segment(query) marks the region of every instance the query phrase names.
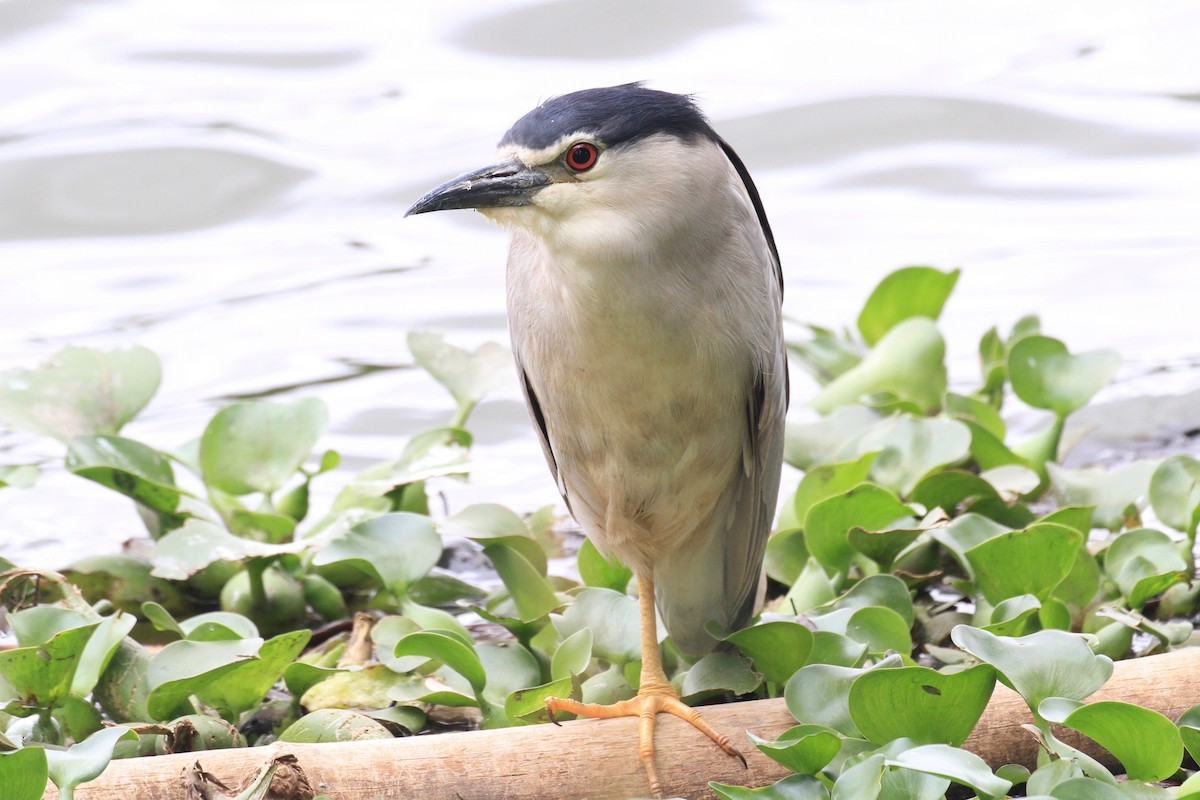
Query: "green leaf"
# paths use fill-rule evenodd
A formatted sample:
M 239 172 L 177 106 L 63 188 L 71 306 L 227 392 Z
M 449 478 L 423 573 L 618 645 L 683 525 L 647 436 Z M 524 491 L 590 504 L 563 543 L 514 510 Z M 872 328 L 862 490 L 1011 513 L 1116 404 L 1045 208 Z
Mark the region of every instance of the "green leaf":
M 239 662 L 234 670 L 224 673 L 221 680 L 206 684 L 196 690 L 195 694 L 200 701 L 217 709 L 225 719 L 236 720 L 239 714 L 258 706 L 269 691 L 283 675 L 285 670 L 301 653 L 311 637 L 311 631 L 305 629 L 282 634 L 264 642 L 258 652 L 256 659 Z
M 221 409 L 208 424 L 200 440 L 200 467 L 206 484 L 232 495 L 242 495 L 254 492 L 272 493 L 280 488 L 296 474 L 328 424 L 328 412 L 323 402 L 315 398 L 302 398 L 289 403 L 254 401 L 239 402 Z
M 382 724 L 361 713 L 344 709 L 326 708 L 311 712 L 292 724 L 279 735 L 279 741 L 293 743 L 315 743 L 391 739 L 392 735 Z
M 507 350 L 495 342 L 486 342 L 471 352 L 449 344 L 441 333 L 425 331 L 410 331 L 407 342 L 416 362 L 451 393 L 460 409 L 457 424 L 462 424 L 471 408 L 507 376 L 511 368 L 511 356 Z
M 264 640 L 257 638 L 253 639 L 200 642 L 185 640 L 170 643 L 151 658 L 147 671 L 147 681 L 150 687 L 147 709 L 155 720 L 173 719 L 176 709 L 190 697 L 239 667 L 241 663 L 256 658 Z
M 922 413 L 938 409 L 946 388 L 945 343 L 933 320 L 923 317 L 911 317 L 894 325 L 859 363 L 832 380 L 809 404 L 820 413 L 828 413 L 836 407 L 858 403 L 866 396 L 882 394 L 914 404 Z
M 898 323 L 911 317 L 921 316 L 936 320 L 939 316 L 960 275 L 960 269 L 944 272 L 928 266 L 912 266 L 899 269 L 886 276 L 872 291 L 858 317 L 857 326 L 865 341 L 870 345 L 876 344 L 880 338 Z
M 1164 524 L 1193 536 L 1200 522 L 1200 461 L 1187 455 L 1174 455 L 1162 461 L 1152 475 L 1149 488 L 1150 503 L 1156 515 Z
M 973 789 L 979 794 L 994 797 L 1004 796 L 1012 786 L 1011 782 L 995 776 L 984 761 L 973 753 L 943 744 L 929 744 L 904 751 L 889 759 L 888 764 L 944 777 Z
M 741 653 L 751 659 L 755 670 L 769 683 L 783 685 L 806 661 L 813 647 L 813 633 L 807 627 L 792 621 L 776 620 L 742 629 L 729 635 L 726 640 L 736 645 Z
M 481 697 L 487 682 L 487 677 L 479 655 L 475 650 L 454 636 L 442 631 L 416 631 L 402 638 L 397 644 L 393 653 L 395 657 L 408 656 L 421 656 L 441 662 L 467 680 L 477 697 Z
M 815 723 L 828 726 L 849 737 L 863 738 L 854 722 L 849 709 L 849 690 L 854 681 L 865 670 L 825 664 L 809 664 L 796 672 L 785 686 L 785 702 L 790 713 L 799 723 Z M 871 669 L 890 669 L 903 663 L 900 656 L 893 655 L 878 661 Z
M 730 692 L 736 695 L 750 694 L 762 683 L 762 676 L 753 670 L 749 659 L 727 651 L 716 651 L 704 656 L 684 674 L 680 691 L 682 697 L 693 700 L 717 694 Z
M 851 338 L 849 332 L 838 332 L 815 325 L 807 325 L 812 334 L 812 338 L 798 342 L 788 342 L 787 347 L 788 353 L 793 356 L 797 364 L 807 371 L 819 384 L 824 385 L 853 367 L 861 361 L 861 346 Z
M 0 786 L 4 787 L 6 800 L 41 800 L 48 780 L 46 749 L 39 747 L 27 747 L 13 752 L 0 752 Z
M 600 553 L 590 538 L 585 538 L 580 547 L 577 559 L 577 565 L 583 582 L 589 586 L 607 588 L 624 594 L 632 575 L 633 571 L 615 559 L 610 559 Z
M 1182 714 L 1177 722 L 1183 743 L 1194 761 L 1200 756 L 1200 705 L 1195 705 Z
M 1120 356 L 1110 349 L 1072 355 L 1061 341 L 1046 336 L 1034 335 L 1024 337 L 1012 345 L 1008 360 L 1009 379 L 1015 394 L 1030 406 L 1053 411 L 1061 417 L 1070 414 L 1088 403 L 1097 392 L 1111 381 L 1120 365 Z
M 46 755 L 49 777 L 60 790 L 60 797 L 71 798 L 77 786 L 100 776 L 109 764 L 117 742 L 123 740 L 136 740 L 138 735 L 126 727 L 116 726 L 102 729 L 64 751 L 47 750 Z
M 896 613 L 907 626 L 911 626 L 915 620 L 910 591 L 903 581 L 895 576 L 886 574 L 869 576 L 861 580 L 842 596 L 827 606 L 828 610 L 862 609 L 874 606 L 884 607 Z
M 923 744 L 940 743 L 958 746 L 964 742 L 981 716 L 991 696 L 996 678 L 994 668 L 986 664 L 979 664 L 960 672 L 946 675 L 925 667 L 915 666 L 864 672 L 853 681 L 849 691 L 849 711 L 858 729 L 871 741 L 882 745 L 899 738 L 908 738 Z
M 930 536 L 949 551 L 964 569 L 968 573 L 968 577 L 974 578 L 973 566 L 966 553 L 983 543 L 1012 530 L 981 515 L 970 513 L 966 513 L 954 519 L 944 527 L 934 528 L 929 531 Z
M 827 567 L 841 571 L 846 570 L 855 552 L 848 541 L 848 531 L 855 526 L 873 529 L 885 529 L 900 520 L 911 518 L 913 511 L 889 491 L 874 484 L 864 483 L 846 492 L 816 503 L 809 511 L 805 520 L 805 540 L 811 554 Z
M 1099 468 L 1067 469 L 1050 462 L 1046 465 L 1057 504 L 1064 506 L 1091 506 L 1095 508 L 1093 520 L 1096 525 L 1116 531 L 1125 524 L 1126 510 L 1131 507 L 1139 509 L 1144 508 L 1148 502 L 1151 477 L 1160 463 L 1156 460 L 1140 460 L 1112 470 Z
M 48 709 L 60 705 L 68 695 L 88 641 L 99 624 L 99 621 L 59 632 L 43 644 L 0 651 L 0 675 L 26 704 Z
M 76 474 L 122 493 L 144 506 L 162 514 L 175 515 L 181 498 L 186 493 L 175 485 L 174 474 L 169 461 L 162 453 L 137 441 L 116 436 L 102 435 L 82 435 L 73 438 L 69 444 L 66 460 L 66 468 Z
M 884 753 L 875 753 L 844 770 L 835 782 L 832 793 L 833 800 L 876 800 L 881 794 L 886 759 Z
M 181 527 L 168 533 L 156 542 L 154 552 L 154 565 L 151 575 L 171 580 L 185 580 L 208 565 L 220 561 L 238 562 L 253 558 L 271 557 L 298 551 L 302 546 L 297 544 L 275 545 L 235 536 L 224 528 L 211 522 L 193 517 L 186 520 Z
M 911 623 L 907 623 L 897 612 L 890 608 L 872 606 L 854 611 L 846 625 L 845 634 L 852 639 L 866 643 L 870 654 L 895 652 L 907 655 L 911 653 L 913 646 L 910 630 Z
M 510 725 L 505 710 L 507 699 L 512 692 L 537 686 L 541 684 L 541 669 L 535 657 L 524 647 L 516 642 L 483 642 L 478 644 L 475 649 L 487 677 L 487 683 L 480 695 L 486 706 L 483 710 L 483 727 L 488 728 Z
M 782 733 L 775 741 L 764 740 L 747 730 L 747 735 L 760 751 L 774 760 L 795 772 L 808 775 L 815 775 L 837 755 L 842 745 L 842 737 L 833 729 L 817 724 L 806 724 L 793 727 Z
M 333 504 L 331 513 L 336 514 L 349 509 L 394 510 L 390 497 L 400 488 L 436 477 L 465 473 L 472 439 L 471 433 L 460 427 L 447 426 L 425 430 L 412 437 L 406 445 L 400 458 L 393 461 L 376 464 L 364 470 L 340 492 Z
M 991 404 L 980 399 L 951 392 L 947 392 L 944 400 L 945 412 L 949 417 L 965 422 L 973 422 L 985 430 L 998 440 L 1003 441 L 1006 435 L 1006 426 L 997 408 Z
M 590 665 L 592 657 L 593 636 L 590 628 L 584 627 L 564 639 L 555 651 L 551 661 L 551 675 L 556 682 L 574 676 L 583 674 Z
M 723 784 L 711 780 L 708 785 L 721 800 L 828 800 L 829 796 L 828 790 L 818 779 L 808 775 L 789 775 L 772 785 L 755 789 Z
M 771 534 L 767 543 L 764 566 L 766 573 L 770 578 L 790 586 L 796 582 L 810 556 L 804 538 L 803 530 L 795 527 L 778 529 Z M 790 508 L 785 506 L 785 511 L 790 513 Z
M 881 417 L 878 412 L 861 405 L 849 405 L 836 408 L 825 417 L 808 423 L 788 422 L 785 430 L 784 461 L 799 469 L 807 470 L 818 464 L 841 461 L 853 456 L 852 445 L 864 432 L 880 421 Z
M 485 503 L 471 505 L 444 519 L 438 525 L 439 531 L 445 536 L 455 535 L 476 540 L 484 540 L 514 536 L 530 538 L 531 533 L 527 524 L 513 510 L 498 504 Z
M 32 465 L 0 465 L 0 487 L 30 488 L 34 485 L 41 474 L 41 470 L 37 467 Z
M 1094 693 L 1112 676 L 1113 663 L 1108 657 L 1094 654 L 1083 636 L 1058 630 L 1044 630 L 1019 638 L 999 637 L 979 629 L 961 625 L 952 630 L 952 640 L 962 649 L 995 667 L 1004 682 L 1020 694 L 1035 713 L 1040 703 L 1051 696 L 1080 700 Z
M 842 493 L 865 481 L 876 454 L 868 453 L 855 460 L 817 466 L 806 472 L 800 481 L 791 501 L 797 520 L 803 523 L 810 509 L 818 503 Z
M 555 594 L 546 578 L 518 551 L 504 544 L 492 544 L 484 547 L 484 553 L 491 562 L 507 588 L 515 606 L 518 618 L 523 622 L 530 622 L 540 619 L 563 604 Z
M 836 585 L 827 574 L 824 567 L 814 558 L 810 557 L 807 561 L 786 595 L 778 605 L 781 610 L 797 615 L 833 600 L 836 596 Z
M 640 635 L 640 621 L 636 600 L 608 589 L 591 587 L 581 591 L 561 615 L 552 615 L 551 619 L 560 637 L 565 639 L 584 628 L 590 628 L 593 635 L 592 654 L 610 662 L 620 664 L 641 660 Z
M 1131 800 L 1130 796 L 1115 786 L 1096 779 L 1083 776 L 1063 780 L 1053 787 L 1050 797 L 1054 800 Z
M 895 559 L 903 553 L 925 532 L 921 528 L 900 528 L 880 530 L 869 530 L 856 526 L 848 531 L 847 539 L 851 547 L 859 553 L 875 562 L 884 570 L 890 569 Z
M 312 557 L 312 565 L 320 566 L 344 562 L 375 576 L 392 592 L 399 595 L 404 593 L 408 586 L 428 574 L 442 556 L 442 541 L 429 518 L 406 512 L 395 512 L 370 519 L 356 525 L 344 534 L 330 541 Z
M 133 615 L 119 612 L 105 618 L 95 627 L 82 652 L 71 683 L 71 694 L 80 698 L 87 697 L 92 691 L 111 661 L 116 650 L 134 627 L 137 620 Z
M 504 700 L 504 714 L 508 721 L 513 725 L 549 721 L 549 716 L 544 702 L 550 698 L 569 698 L 573 689 L 573 679 L 569 676 L 534 687 L 512 691 Z
M 1183 745 L 1177 725 L 1157 711 L 1118 701 L 1100 701 L 1085 705 L 1071 700 L 1055 697 L 1042 701 L 1037 712 L 1048 721 L 1066 726 L 1091 738 L 1118 758 L 1130 779 L 1154 782 L 1164 780 L 1174 774 L 1180 767 L 1183 755 Z
M 970 430 L 963 422 L 944 418 L 921 418 L 904 415 L 896 415 L 870 428 L 856 443 L 859 453 L 875 452 L 879 453 L 872 465 L 871 474 L 876 481 L 904 496 L 909 496 L 922 477 L 939 467 L 963 461 L 969 454 L 971 439 Z
M 1133 609 L 1139 609 L 1153 596 L 1159 594 L 1169 586 L 1187 580 L 1188 565 L 1179 551 L 1178 546 L 1170 537 L 1160 531 L 1145 528 L 1123 532 L 1109 545 L 1104 555 L 1105 572 L 1117 585 Z
M 1044 602 L 1067 576 L 1075 563 L 1078 551 L 1084 543 L 1084 537 L 1073 529 L 1052 523 L 1036 523 L 1024 530 L 1003 532 L 969 549 L 965 554 L 972 567 L 976 582 L 988 601 L 994 604 L 1013 596 L 1032 594 Z
M 910 495 L 912 500 L 923 505 L 928 509 L 941 508 L 952 514 L 958 507 L 980 499 L 999 500 L 1000 496 L 994 487 L 978 475 L 961 469 L 948 469 L 928 474 L 916 484 Z
M 861 664 L 867 652 L 867 645 L 851 639 L 845 635 L 828 631 L 817 630 L 813 632 L 813 647 L 808 660 L 812 664 L 823 664 L 846 667 L 855 667 Z
M 79 435 L 115 434 L 144 408 L 156 391 L 161 380 L 161 368 L 158 358 L 144 347 L 102 351 L 84 347 L 68 346 L 59 351 L 46 363 L 35 369 L 12 369 L 0 372 L 0 423 L 10 428 L 50 436 L 66 442 Z

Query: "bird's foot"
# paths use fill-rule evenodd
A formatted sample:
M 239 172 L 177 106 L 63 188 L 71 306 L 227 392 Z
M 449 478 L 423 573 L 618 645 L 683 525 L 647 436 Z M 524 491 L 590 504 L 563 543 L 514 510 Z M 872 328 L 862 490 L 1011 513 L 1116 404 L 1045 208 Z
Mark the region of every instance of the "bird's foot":
M 681 718 L 705 734 L 728 754 L 737 758 L 746 766 L 746 759 L 731 743 L 728 737 L 712 728 L 699 712 L 683 703 L 670 685 L 665 683 L 644 684 L 634 698 L 607 705 L 581 702 L 565 698 L 548 698 L 545 702 L 551 721 L 556 723 L 555 714 L 560 711 L 594 718 L 611 718 L 631 716 L 640 718 L 640 735 L 639 754 L 647 776 L 652 796 L 657 799 L 664 797 L 654 761 L 654 730 L 657 713 L 668 713 Z

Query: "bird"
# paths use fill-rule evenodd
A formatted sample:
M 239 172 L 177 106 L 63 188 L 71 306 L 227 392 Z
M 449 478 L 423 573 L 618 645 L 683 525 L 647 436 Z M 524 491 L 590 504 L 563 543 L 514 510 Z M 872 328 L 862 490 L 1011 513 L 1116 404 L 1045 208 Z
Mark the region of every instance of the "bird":
M 546 702 L 552 720 L 558 711 L 593 717 L 638 716 L 641 759 L 653 797 L 664 796 L 655 760 L 654 723 L 659 711 L 682 717 L 745 763 L 731 741 L 680 700 L 663 669 L 656 616 L 681 651 L 696 658 L 720 646 L 719 639 L 751 621 L 765 589 L 762 565 L 779 489 L 789 385 L 782 325 L 783 280 L 779 254 L 761 197 L 744 163 L 703 114 L 694 97 L 632 83 L 554 95 L 520 118 L 500 139 L 496 162 L 443 183 L 416 201 L 405 215 L 472 208 L 511 231 L 506 275 L 508 323 L 519 383 L 551 473 L 570 513 L 601 552 L 633 570 L 638 594 L 642 659 L 637 696 L 610 705 L 588 704 L 566 697 Z

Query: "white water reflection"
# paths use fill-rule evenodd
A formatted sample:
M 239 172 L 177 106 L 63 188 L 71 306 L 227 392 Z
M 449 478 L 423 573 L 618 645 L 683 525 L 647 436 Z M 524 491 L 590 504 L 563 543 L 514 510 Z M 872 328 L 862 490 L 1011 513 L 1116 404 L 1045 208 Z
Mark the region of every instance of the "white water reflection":
M 644 78 L 658 88 L 693 92 L 753 170 L 776 231 L 788 281 L 787 313 L 826 325 L 850 324 L 867 289 L 885 272 L 906 262 L 965 268 L 944 320 L 953 380 L 970 385 L 978 335 L 1033 310 L 1075 350 L 1113 345 L 1127 357 L 1119 382 L 1104 394 L 1114 413 L 1095 413 L 1093 443 L 1139 436 L 1195 445 L 1184 433 L 1200 426 L 1200 351 L 1195 310 L 1200 291 L 1200 53 L 1194 45 L 1200 10 L 1194 3 L 1034 2 L 963 4 L 951 0 L 559 2 L 233 2 L 6 0 L 0 8 L 0 368 L 34 365 L 65 344 L 144 344 L 163 356 L 166 375 L 159 397 L 127 433 L 168 449 L 196 435 L 215 407 L 229 397 L 310 394 L 328 402 L 334 423 L 325 443 L 346 455 L 346 467 L 316 485 L 323 499 L 354 469 L 396 454 L 406 434 L 449 418 L 450 398 L 412 365 L 403 338 L 412 327 L 441 327 L 463 346 L 506 337 L 503 310 L 504 235 L 469 212 L 401 219 L 409 202 L 439 181 L 489 160 L 493 144 L 512 121 L 545 95 Z M 33 490 L 0 489 L 0 553 L 26 563 L 58 564 L 80 554 L 114 549 L 141 526 L 125 500 L 58 471 L 60 444 L 3 433 L 0 461 L 47 463 L 48 472 Z M 485 499 L 528 509 L 556 499 L 513 383 L 479 408 L 473 422 L 479 442 L 472 484 L 445 486 L 449 507 Z M 1126 405 L 1130 398 L 1159 395 L 1166 400 Z M 797 406 L 812 388 L 796 380 Z

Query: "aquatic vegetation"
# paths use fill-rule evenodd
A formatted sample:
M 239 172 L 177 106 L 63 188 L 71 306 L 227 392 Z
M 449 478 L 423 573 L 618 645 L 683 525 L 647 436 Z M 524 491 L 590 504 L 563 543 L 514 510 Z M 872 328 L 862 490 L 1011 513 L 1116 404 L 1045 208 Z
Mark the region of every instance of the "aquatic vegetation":
M 772 742 L 750 735 L 761 751 L 795 773 L 769 788 L 712 785 L 722 798 L 1000 797 L 1015 791 L 1053 797 L 1172 796 L 1153 784 L 1179 775 L 1185 752 L 1200 756 L 1200 706 L 1173 722 L 1156 711 L 1114 701 L 1085 701 L 1111 677 L 1113 661 L 1188 645 L 1198 604 L 1193 551 L 1200 514 L 1200 463 L 1185 454 L 1113 469 L 1067 469 L 1060 464 L 1065 422 L 1113 378 L 1120 361 L 1112 352 L 1073 353 L 1026 317 L 1005 337 L 992 328 L 979 345 L 981 376 L 974 390 L 949 392 L 939 316 L 958 274 L 912 266 L 892 273 L 871 294 L 852 333 L 815 328 L 790 353 L 822 386 L 809 405 L 824 416 L 789 426 L 786 459 L 804 473 L 784 506 L 767 550 L 768 603 L 753 626 L 727 636 L 729 647 L 690 663 L 667 641 L 665 662 L 681 695 L 688 701 L 782 697 L 798 724 Z M 194 441 L 172 452 L 121 435 L 122 427 L 151 401 L 162 371 L 150 351 L 67 348 L 43 367 L 0 372 L 0 423 L 63 441 L 66 470 L 130 498 L 154 543 L 147 554 L 85 559 L 59 574 L 0 563 L 0 588 L 17 647 L 0 652 L 0 782 L 14 798 L 38 798 L 51 779 L 65 797 L 114 758 L 291 741 L 351 741 L 469 725 L 496 728 L 545 722 L 544 698 L 556 695 L 603 703 L 633 695 L 639 667 L 638 620 L 627 568 L 552 526 L 548 509 L 524 517 L 498 504 L 476 504 L 439 519 L 430 515 L 429 482 L 470 473 L 470 413 L 507 370 L 508 355 L 493 343 L 468 353 L 432 333 L 409 338 L 414 356 L 453 396 L 452 423 L 414 434 L 394 460 L 364 468 L 317 517 L 309 500 L 312 481 L 328 480 L 340 456 L 318 449 L 329 415 L 320 399 L 239 402 L 220 409 Z M 991 768 L 963 747 L 999 680 L 1027 702 L 1042 751 L 1037 769 Z M 495 577 L 476 586 L 440 566 L 449 542 L 485 557 Z M 1012 442 L 1000 409 L 1014 399 L 1050 413 L 1044 431 Z M 1061 727 L 1087 735 L 1121 761 L 1128 782 L 1060 739 Z M 38 470 L 17 465 L 0 471 L 0 488 L 32 485 Z M 574 570 L 554 568 L 563 552 L 577 547 Z

